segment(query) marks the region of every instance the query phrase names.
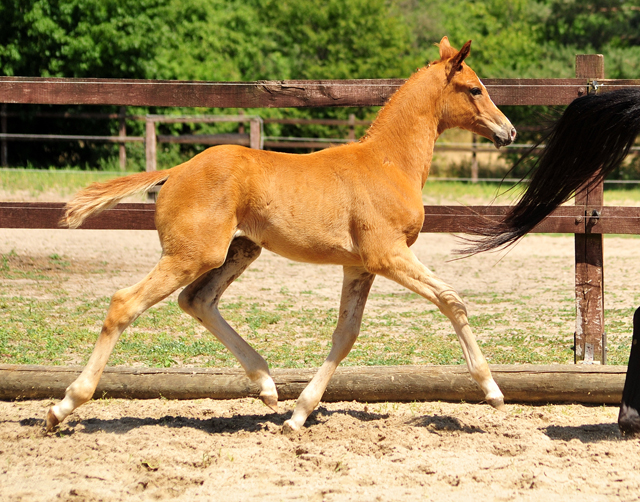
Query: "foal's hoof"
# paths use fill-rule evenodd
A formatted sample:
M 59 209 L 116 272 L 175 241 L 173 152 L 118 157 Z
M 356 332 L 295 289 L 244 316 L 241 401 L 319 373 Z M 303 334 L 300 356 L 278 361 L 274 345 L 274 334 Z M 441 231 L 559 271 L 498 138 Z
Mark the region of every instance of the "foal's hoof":
M 506 408 L 504 402 L 504 397 L 501 397 L 497 398 L 487 399 L 487 403 L 497 410 L 502 412 L 506 412 Z
M 270 393 L 261 393 L 260 396 L 259 396 L 263 403 L 275 412 L 277 413 L 278 411 L 278 396 Z
M 277 413 L 278 411 L 278 394 L 277 389 L 273 380 L 271 376 L 267 375 L 258 382 L 260 386 L 261 390 L 259 397 L 263 402 L 267 406 Z
M 623 436 L 632 437 L 640 436 L 640 415 L 637 410 L 629 406 L 622 402 L 618 419 L 618 425 Z
M 44 426 L 44 432 L 47 433 L 52 431 L 60 422 L 60 421 L 54 413 L 52 408 L 51 407 L 48 411 L 45 421 Z
M 285 421 L 283 425 L 282 431 L 284 435 L 290 435 L 296 433 L 300 430 L 300 426 L 299 428 L 291 419 L 286 421 Z

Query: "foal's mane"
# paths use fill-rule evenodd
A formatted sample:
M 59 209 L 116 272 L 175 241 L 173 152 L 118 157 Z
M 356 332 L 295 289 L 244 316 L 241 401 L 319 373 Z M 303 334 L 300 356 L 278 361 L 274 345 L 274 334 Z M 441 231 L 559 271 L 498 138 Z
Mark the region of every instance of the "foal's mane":
M 375 134 L 379 128 L 387 122 L 386 116 L 389 114 L 389 109 L 393 110 L 398 102 L 411 90 L 412 90 L 418 79 L 424 76 L 424 72 L 428 71 L 435 66 L 444 63 L 448 61 L 460 52 L 448 44 L 433 44 L 439 47 L 440 53 L 440 59 L 429 62 L 423 67 L 417 69 L 407 80 L 389 99 L 385 104 L 378 112 L 373 122 L 362 138 L 358 142 L 364 142 L 371 138 L 371 136 Z M 468 54 L 468 45 L 465 44 L 466 53 L 463 58 Z
M 420 77 L 424 76 L 424 72 L 428 71 L 431 67 L 444 61 L 443 59 L 428 63 L 423 67 L 416 70 L 399 89 L 395 92 L 378 112 L 373 122 L 365 134 L 360 140 L 360 142 L 368 141 L 377 131 L 378 129 L 386 124 L 388 120 L 392 120 L 391 118 L 387 119 L 387 115 L 394 110 L 399 101 L 403 99 L 407 93 L 411 91 Z

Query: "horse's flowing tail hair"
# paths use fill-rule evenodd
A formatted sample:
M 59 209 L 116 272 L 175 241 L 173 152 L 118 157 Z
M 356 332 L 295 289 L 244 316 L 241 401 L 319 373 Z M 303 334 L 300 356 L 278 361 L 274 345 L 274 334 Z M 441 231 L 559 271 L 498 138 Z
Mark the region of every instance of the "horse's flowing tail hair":
M 134 194 L 147 191 L 166 180 L 169 176 L 169 170 L 160 171 L 144 172 L 103 182 L 97 182 L 93 183 L 79 192 L 75 196 L 65 207 L 65 214 L 61 220 L 59 225 L 74 228 L 79 227 L 87 217 L 99 213 L 114 206 L 123 198 Z
M 583 184 L 588 183 L 583 189 L 590 189 L 619 165 L 627 155 L 640 131 L 640 89 L 622 89 L 578 98 L 568 106 L 563 114 L 539 143 L 546 143 L 545 148 L 533 167 L 529 185 L 518 201 L 499 222 L 478 219 L 474 227 L 470 228 L 472 246 L 457 251 L 461 254 L 473 254 L 512 245 L 530 231 L 556 208 L 568 200 Z M 524 159 L 526 153 L 516 165 Z

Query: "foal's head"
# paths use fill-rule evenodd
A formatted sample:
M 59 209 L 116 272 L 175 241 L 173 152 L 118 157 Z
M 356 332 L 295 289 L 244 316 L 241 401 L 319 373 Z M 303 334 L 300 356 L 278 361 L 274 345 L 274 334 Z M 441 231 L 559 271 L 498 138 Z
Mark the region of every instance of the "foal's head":
M 441 131 L 453 127 L 459 127 L 478 134 L 492 141 L 497 148 L 513 143 L 517 132 L 508 119 L 495 105 L 489 96 L 487 90 L 475 73 L 464 61 L 470 52 L 470 40 L 458 51 L 449 44 L 448 38 L 444 37 L 439 44 L 440 54 L 440 60 L 434 63 L 440 73 L 443 84 L 442 104 Z

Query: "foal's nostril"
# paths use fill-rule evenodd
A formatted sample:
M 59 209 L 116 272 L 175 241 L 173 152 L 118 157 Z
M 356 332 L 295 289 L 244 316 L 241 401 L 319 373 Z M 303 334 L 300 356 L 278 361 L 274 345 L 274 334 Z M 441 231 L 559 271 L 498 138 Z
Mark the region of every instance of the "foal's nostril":
M 517 133 L 515 128 L 513 127 L 512 127 L 510 132 L 510 136 L 512 141 L 515 140 L 516 136 Z

